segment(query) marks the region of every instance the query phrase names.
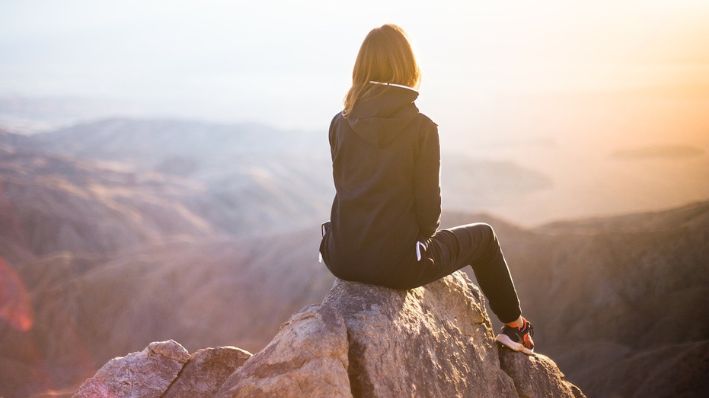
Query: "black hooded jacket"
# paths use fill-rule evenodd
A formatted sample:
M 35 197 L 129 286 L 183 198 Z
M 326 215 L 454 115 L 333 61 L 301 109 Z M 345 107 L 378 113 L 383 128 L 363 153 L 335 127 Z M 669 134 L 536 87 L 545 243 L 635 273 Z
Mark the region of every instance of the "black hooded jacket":
M 440 183 L 440 154 L 437 124 L 419 111 L 414 102 L 418 95 L 416 90 L 404 86 L 377 84 L 367 96 L 359 100 L 346 119 L 340 111 L 331 121 L 329 136 L 336 194 L 332 204 L 330 222 L 321 241 L 320 251 L 327 266 L 334 275 L 347 280 L 373 281 L 391 273 L 402 264 L 416 260 L 417 241 L 427 242 L 439 227 L 441 208 Z

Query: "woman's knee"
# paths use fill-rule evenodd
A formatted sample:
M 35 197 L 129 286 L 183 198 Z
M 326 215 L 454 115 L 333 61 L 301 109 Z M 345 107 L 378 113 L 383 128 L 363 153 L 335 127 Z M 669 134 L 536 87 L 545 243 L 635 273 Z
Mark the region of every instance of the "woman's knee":
M 483 262 L 487 262 L 497 255 L 501 250 L 499 241 L 498 241 L 496 233 L 494 229 L 490 224 L 486 223 L 478 223 L 475 228 L 479 232 L 480 236 L 478 238 L 479 241 L 483 250 L 481 258 L 484 259 Z
M 490 235 L 494 235 L 495 233 L 494 229 L 490 224 L 482 222 L 476 224 L 480 230 L 481 229 L 485 233 Z
M 496 233 L 494 229 L 490 224 L 482 222 L 472 224 L 472 226 L 482 237 L 481 241 L 492 243 L 497 241 Z

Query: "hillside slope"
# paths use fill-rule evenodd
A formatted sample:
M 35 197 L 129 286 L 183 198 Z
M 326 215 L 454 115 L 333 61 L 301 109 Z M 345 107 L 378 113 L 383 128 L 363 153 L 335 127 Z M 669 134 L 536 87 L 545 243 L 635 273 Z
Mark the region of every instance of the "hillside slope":
M 535 323 L 539 349 L 555 357 L 569 377 L 591 396 L 612 397 L 641 397 L 645 391 L 656 397 L 699 396 L 709 387 L 709 381 L 705 376 L 709 369 L 709 308 L 705 304 L 709 291 L 709 202 L 700 202 L 668 210 L 552 223 L 528 230 L 511 227 L 499 221 L 490 221 L 497 229 L 526 313 Z M 446 223 L 453 224 L 469 221 L 470 216 L 449 214 Z
M 55 155 L 0 147 L 0 250 L 0 255 L 12 262 L 61 251 L 107 253 L 122 248 L 179 236 L 199 236 L 215 233 L 215 228 L 189 206 L 189 198 L 203 191 L 198 184 L 154 173 L 134 173 L 119 166 L 91 161 L 82 161 Z

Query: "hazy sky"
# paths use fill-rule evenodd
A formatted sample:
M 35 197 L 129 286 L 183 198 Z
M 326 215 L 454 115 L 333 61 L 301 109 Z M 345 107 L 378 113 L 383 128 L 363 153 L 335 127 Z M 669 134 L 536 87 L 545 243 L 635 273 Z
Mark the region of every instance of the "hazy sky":
M 424 72 L 419 105 L 434 117 L 454 127 L 467 124 L 465 108 L 531 93 L 687 85 L 702 80 L 709 87 L 709 1 L 594 1 L 584 5 L 567 1 L 528 2 L 374 1 L 343 2 L 329 1 L 62 1 L 4 0 L 0 6 L 0 95 L 67 96 L 129 100 L 156 111 L 223 120 L 258 120 L 285 127 L 318 128 L 329 121 L 329 116 L 339 110 L 359 45 L 370 28 L 388 22 L 398 23 L 410 33 Z
M 72 98 L 83 109 L 107 100 L 111 111 L 221 121 L 256 121 L 279 127 L 325 131 L 332 116 L 340 110 L 358 48 L 369 30 L 386 22 L 398 23 L 409 33 L 423 71 L 419 108 L 439 124 L 442 150 L 510 161 L 551 176 L 555 188 L 496 211 L 524 220 L 534 220 L 536 209 L 565 210 L 558 214 L 583 214 L 656 208 L 707 196 L 709 187 L 709 1 L 703 0 L 490 1 L 244 1 L 77 1 L 3 0 L 0 4 L 0 97 Z M 610 156 L 618 150 L 647 147 L 660 152 L 679 146 L 692 146 L 687 151 L 701 155 L 684 159 L 620 162 Z

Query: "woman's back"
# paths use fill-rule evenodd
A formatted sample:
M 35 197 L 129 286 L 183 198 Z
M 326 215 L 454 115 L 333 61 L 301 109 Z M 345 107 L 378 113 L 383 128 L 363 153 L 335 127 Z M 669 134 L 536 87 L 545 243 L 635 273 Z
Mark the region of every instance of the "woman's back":
M 360 100 L 346 118 L 340 112 L 333 118 L 329 132 L 336 194 L 331 209 L 330 226 L 323 253 L 327 265 L 333 273 L 345 279 L 356 274 L 358 279 L 379 278 L 384 274 L 393 272 L 398 265 L 415 259 L 416 240 L 429 238 L 438 227 L 440 214 L 439 161 L 438 134 L 436 124 L 420 112 L 414 103 L 418 95 L 416 90 L 404 86 L 375 84 L 369 94 Z

